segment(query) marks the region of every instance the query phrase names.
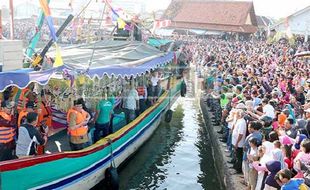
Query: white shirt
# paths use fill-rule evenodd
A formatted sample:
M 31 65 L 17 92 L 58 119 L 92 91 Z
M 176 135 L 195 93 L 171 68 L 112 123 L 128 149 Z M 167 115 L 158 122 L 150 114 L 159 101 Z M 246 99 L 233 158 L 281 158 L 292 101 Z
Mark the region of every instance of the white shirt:
M 126 99 L 125 104 L 125 108 L 132 110 L 136 110 L 137 109 L 137 105 L 136 101 L 140 99 L 139 98 L 138 93 L 136 89 L 132 89 L 127 93 L 127 97 L 125 97 Z
M 152 75 L 151 80 L 152 86 L 157 86 L 159 79 L 158 77 L 153 77 Z
M 242 134 L 243 135 L 241 140 L 239 141 L 238 146 L 240 148 L 242 148 L 244 144 L 246 135 L 246 128 L 247 130 L 246 122 L 244 118 L 240 118 L 242 119 L 238 119 L 235 125 L 234 129 L 232 133 L 232 145 L 235 146 L 237 142 L 239 134 Z
M 266 104 L 263 108 L 263 114 L 264 112 L 263 116 L 267 116 L 273 119 L 275 118 L 275 109 L 270 104 Z

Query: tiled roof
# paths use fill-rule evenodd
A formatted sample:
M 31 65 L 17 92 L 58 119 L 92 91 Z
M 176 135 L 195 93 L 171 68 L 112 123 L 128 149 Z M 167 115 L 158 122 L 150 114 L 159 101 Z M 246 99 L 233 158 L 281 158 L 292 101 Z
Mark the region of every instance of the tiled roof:
M 188 0 L 186 1 L 172 1 L 172 2 L 166 11 L 164 17 L 167 19 L 171 19 L 175 25 L 183 26 L 187 28 L 194 27 L 202 28 L 205 27 L 204 29 L 225 31 L 240 32 L 251 33 L 256 31 L 257 23 L 253 3 L 251 2 L 225 1 L 194 1 Z M 246 24 L 248 15 L 250 15 L 252 25 Z

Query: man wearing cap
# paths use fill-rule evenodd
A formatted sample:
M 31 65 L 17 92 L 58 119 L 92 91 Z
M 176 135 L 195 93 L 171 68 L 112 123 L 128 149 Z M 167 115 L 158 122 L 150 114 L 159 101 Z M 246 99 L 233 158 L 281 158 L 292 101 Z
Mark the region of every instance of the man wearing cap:
M 16 145 L 16 155 L 19 159 L 26 156 L 37 155 L 37 146 L 40 145 L 44 145 L 47 141 L 47 134 L 43 136 L 41 134 L 36 127 L 38 123 L 38 114 L 34 112 L 29 112 L 26 117 L 26 123 L 22 124 L 19 129 L 18 132 L 18 139 Z
M 13 116 L 13 109 L 12 111 L 13 105 L 10 103 L 6 102 L 2 102 L 1 106 L 2 108 L 0 112 L 0 161 L 3 161 L 13 159 L 13 151 L 15 146 L 16 126 L 16 120 Z
M 21 110 L 18 116 L 18 118 L 17 125 L 19 129 L 20 125 L 25 123 L 26 121 L 26 117 L 28 113 L 33 112 L 34 112 L 34 109 L 35 105 L 33 101 L 30 101 L 26 103 L 26 108 L 25 110 Z

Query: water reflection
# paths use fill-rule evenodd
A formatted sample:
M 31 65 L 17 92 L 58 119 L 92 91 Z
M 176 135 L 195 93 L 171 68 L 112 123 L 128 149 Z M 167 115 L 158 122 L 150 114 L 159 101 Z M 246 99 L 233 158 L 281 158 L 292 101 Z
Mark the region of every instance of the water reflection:
M 169 124 L 164 123 L 160 125 L 153 135 L 146 144 L 143 145 L 136 154 L 127 164 L 121 171 L 120 175 L 121 179 L 121 189 L 155 189 L 159 188 L 166 178 L 169 171 L 164 166 L 170 163 L 176 147 L 178 142 L 180 142 L 184 134 L 182 130 L 183 126 L 183 109 L 179 104 L 175 109 L 171 123 Z
M 172 120 L 170 124 L 162 123 L 158 128 L 150 139 L 136 154 L 121 171 L 120 175 L 121 181 L 121 189 L 195 189 L 219 189 L 217 178 L 215 174 L 214 161 L 213 162 L 212 152 L 201 114 L 193 99 L 185 98 L 180 98 L 173 106 L 174 111 Z

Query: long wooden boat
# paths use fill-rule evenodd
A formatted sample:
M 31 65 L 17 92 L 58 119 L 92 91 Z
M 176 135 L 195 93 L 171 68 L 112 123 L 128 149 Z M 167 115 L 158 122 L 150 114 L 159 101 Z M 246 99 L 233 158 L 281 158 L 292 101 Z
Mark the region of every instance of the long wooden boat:
M 140 115 L 133 121 L 119 130 L 87 148 L 80 151 L 68 151 L 18 159 L 4 162 L 0 162 L 0 189 L 5 190 L 44 189 L 70 189 L 74 190 L 81 189 L 90 189 L 104 179 L 104 174 L 107 168 L 110 167 L 112 160 L 118 166 L 135 153 L 138 149 L 153 133 L 159 125 L 162 119 L 180 93 L 182 82 L 174 77 L 170 80 L 170 89 L 165 91 L 154 105 L 150 107 Z M 136 67 L 140 73 L 145 64 L 154 64 L 154 57 L 151 59 L 145 59 L 146 61 L 137 65 L 129 64 L 129 68 Z M 48 82 L 45 74 L 50 72 L 45 71 L 45 73 L 35 73 L 35 76 L 40 76 L 43 84 Z M 107 67 L 101 68 L 98 67 L 94 70 L 106 73 Z M 23 86 L 27 81 L 20 82 L 16 81 L 16 86 Z M 155 59 L 163 61 L 164 54 Z M 89 72 L 97 75 L 99 73 L 91 70 Z M 113 72 L 118 71 L 115 64 Z M 8 77 L 5 75 L 0 75 L 0 77 Z M 118 72 L 128 72 L 125 68 L 125 71 Z M 15 84 L 14 78 L 11 78 Z M 33 79 L 30 76 L 28 80 Z M 172 61 L 169 57 L 168 61 Z M 122 67 L 124 71 L 124 66 L 120 66 Z

